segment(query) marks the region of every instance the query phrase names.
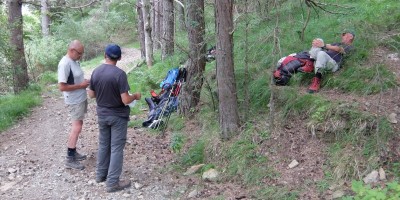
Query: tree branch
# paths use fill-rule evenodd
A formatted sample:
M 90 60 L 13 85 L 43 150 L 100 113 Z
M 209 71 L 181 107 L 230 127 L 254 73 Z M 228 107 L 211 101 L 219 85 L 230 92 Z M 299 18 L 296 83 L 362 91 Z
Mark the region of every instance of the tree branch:
M 74 9 L 78 9 L 90 6 L 95 3 L 99 2 L 99 0 L 93 0 L 93 1 L 85 5 L 74 7 L 66 7 L 69 8 Z
M 78 9 L 79 9 L 93 5 L 93 4 L 101 1 L 98 0 L 93 0 L 93 1 L 88 3 L 84 5 L 74 7 L 64 6 L 49 6 L 49 9 L 61 8 Z M 23 4 L 28 4 L 39 8 L 42 6 L 38 4 L 36 4 L 36 3 L 32 1 L 26 0 L 27 1 L 22 1 Z
M 340 12 L 336 12 L 329 10 L 328 11 L 325 7 L 329 6 L 333 6 L 338 8 L 351 9 L 352 7 L 343 6 L 338 4 L 330 4 L 324 3 L 314 0 L 305 0 L 305 4 L 309 7 L 314 9 L 316 12 L 317 8 L 324 11 L 328 13 L 335 14 L 345 14 L 347 13 Z
M 183 3 L 179 2 L 181 1 L 175 0 L 174 1 L 179 4 L 183 9 L 184 7 Z

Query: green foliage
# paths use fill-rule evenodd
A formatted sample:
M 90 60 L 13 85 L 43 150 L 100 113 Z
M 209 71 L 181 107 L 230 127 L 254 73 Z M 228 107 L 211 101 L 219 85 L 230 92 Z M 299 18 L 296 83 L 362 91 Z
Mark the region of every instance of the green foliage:
M 140 91 L 144 94 L 149 94 L 150 91 L 153 90 L 157 93 L 159 93 L 161 88 L 160 84 L 167 74 L 168 71 L 173 68 L 180 67 L 182 63 L 182 55 L 178 54 L 174 54 L 176 55 L 170 57 L 162 62 L 156 59 L 155 59 L 154 64 L 151 68 L 144 66 L 140 68 L 133 69 L 130 74 L 128 78 L 128 83 L 129 81 L 132 91 Z M 157 58 L 159 56 L 154 57 Z
M 397 176 L 400 174 L 400 162 L 398 161 L 390 163 L 389 163 L 388 167 L 388 171 L 389 173 L 387 174 L 391 174 L 397 178 L 395 179 L 399 180 L 400 177 Z
M 226 171 L 229 178 L 235 180 L 240 180 L 249 185 L 255 185 L 260 184 L 261 180 L 266 177 L 271 177 L 275 176 L 275 172 L 267 166 L 268 161 L 266 157 L 258 152 L 257 145 L 252 141 L 254 134 L 258 134 L 256 130 L 251 129 L 245 133 L 237 141 L 225 147 L 224 159 L 229 161 L 226 167 Z
M 348 196 L 343 199 L 347 199 L 352 200 L 350 199 L 359 200 L 367 200 L 371 199 L 380 200 L 395 200 L 400 199 L 400 185 L 395 181 L 386 184 L 386 187 L 381 187 L 373 188 L 372 189 L 370 185 L 365 185 L 360 181 L 352 181 L 352 189 L 355 193 L 355 196 L 352 197 Z
M 175 131 L 180 131 L 184 129 L 185 127 L 185 120 L 184 118 L 174 114 L 173 113 L 170 117 L 168 124 L 168 128 L 169 127 Z
M 30 12 L 32 13 L 23 15 L 23 28 L 24 40 L 27 41 L 31 40 L 31 39 L 40 37 L 41 35 L 40 17 L 40 13 L 38 12 Z
M 185 136 L 181 133 L 175 132 L 172 134 L 172 136 L 170 140 L 170 147 L 174 153 L 179 153 L 184 145 L 185 140 Z
M 81 67 L 85 69 L 94 69 L 99 66 L 104 62 L 104 54 L 102 54 L 100 55 L 89 60 L 88 60 L 81 62 Z
M 1 92 L 8 91 L 10 90 L 9 86 L 11 86 L 13 80 L 11 74 L 12 76 L 12 68 L 10 64 L 7 59 L 11 56 L 10 54 L 10 50 L 11 48 L 9 42 L 9 32 L 7 28 L 6 27 L 8 26 L 7 17 L 4 13 L 3 10 L 5 6 L 0 5 L 0 77 L 2 77 L 2 79 L 0 79 L 0 90 Z
M 57 73 L 49 71 L 45 71 L 47 72 L 42 73 L 39 78 L 39 83 L 45 85 L 51 84 L 55 84 L 59 82 L 58 81 Z
M 264 75 L 257 79 L 252 82 L 251 83 L 249 89 L 250 96 L 251 100 L 251 110 L 259 111 L 266 110 L 268 103 L 269 103 L 270 93 L 268 85 L 270 77 L 265 73 L 261 73 Z M 238 90 L 241 91 L 241 87 L 238 87 Z M 250 109 L 248 108 L 242 108 L 245 109 Z M 262 108 L 264 109 L 259 109 Z
M 278 98 L 276 102 L 278 106 L 282 106 L 284 116 L 299 116 L 297 115 L 309 116 L 311 113 L 311 119 L 316 122 L 321 122 L 328 117 L 328 113 L 332 107 L 331 102 L 318 95 L 312 94 L 299 95 L 294 88 L 286 88 L 278 92 L 277 98 Z
M 316 104 L 316 108 L 312 114 L 311 115 L 311 120 L 318 122 L 322 122 L 327 118 L 326 115 L 326 113 L 331 109 L 330 106 L 332 105 L 327 102 L 316 101 L 315 104 Z
M 215 169 L 216 166 L 213 164 L 208 164 L 204 165 L 201 169 L 200 172 L 203 173 L 209 170 L 210 169 Z
M 26 42 L 25 52 L 27 60 L 29 71 L 33 76 L 33 77 L 38 78 L 40 74 L 46 71 L 53 71 L 53 72 L 57 71 L 58 63 L 62 56 L 66 54 L 67 50 L 67 43 L 63 41 L 57 39 L 53 37 L 47 37 L 45 38 L 40 38 L 31 40 Z
M 375 94 L 386 90 L 394 87 L 398 85 L 395 81 L 395 75 L 385 67 L 382 65 L 378 65 L 374 67 L 356 66 L 349 66 L 343 70 L 340 76 L 330 77 L 326 82 L 326 87 L 339 88 L 347 92 L 353 92 L 363 94 Z
M 389 139 L 393 137 L 394 132 L 387 120 L 378 118 L 372 115 L 355 110 L 354 108 L 342 106 L 332 114 L 331 122 L 321 125 L 324 126 L 333 126 L 330 135 L 334 133 L 335 139 L 335 143 L 330 146 L 329 161 L 335 178 L 338 179 L 350 180 L 357 177 L 358 172 L 378 167 L 378 155 L 381 148 Z
M 233 175 L 243 174 L 246 169 L 248 168 L 251 163 L 252 159 L 256 156 L 256 145 L 254 144 L 250 141 L 243 139 L 244 140 L 239 140 L 232 145 L 229 149 L 227 155 L 227 159 L 231 162 L 228 167 L 228 172 Z
M 130 33 L 135 26 L 134 21 L 130 20 L 133 17 L 126 17 L 132 15 L 133 12 L 118 12 L 117 10 L 122 7 L 117 6 L 116 10 L 111 9 L 107 13 L 99 9 L 95 9 L 89 13 L 91 17 L 86 17 L 79 20 L 75 19 L 73 14 L 69 14 L 62 18 L 62 23 L 55 27 L 55 34 L 60 40 L 69 41 L 76 39 L 79 39 L 85 46 L 85 50 L 84 59 L 92 58 L 102 53 L 106 44 L 111 43 L 123 44 L 132 41 L 133 37 L 131 34 L 123 35 L 126 33 Z
M 197 164 L 203 163 L 205 158 L 205 151 L 204 153 L 205 146 L 205 142 L 202 140 L 198 140 L 182 157 L 181 163 L 185 166 L 191 166 Z
M 0 131 L 4 131 L 14 123 L 16 119 L 18 119 L 25 115 L 29 113 L 30 109 L 31 108 L 41 103 L 41 98 L 40 94 L 41 90 L 39 86 L 31 86 L 26 90 L 17 95 L 10 95 L 0 96 Z

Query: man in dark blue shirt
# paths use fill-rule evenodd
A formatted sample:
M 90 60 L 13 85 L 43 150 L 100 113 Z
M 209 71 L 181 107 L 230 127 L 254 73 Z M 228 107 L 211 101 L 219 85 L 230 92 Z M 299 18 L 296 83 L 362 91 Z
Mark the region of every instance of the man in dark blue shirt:
M 135 100 L 141 99 L 141 93 L 129 94 L 130 87 L 127 80 L 127 76 L 125 72 L 116 66 L 117 62 L 121 59 L 121 50 L 119 46 L 114 44 L 110 44 L 105 49 L 105 63 L 96 68 L 92 74 L 88 93 L 90 98 L 96 98 L 99 129 L 99 146 L 96 167 L 96 182 L 100 183 L 106 181 L 107 188 L 107 192 L 115 192 L 131 186 L 130 180 L 120 180 L 120 176 L 122 171 L 123 161 L 123 150 L 125 146 L 127 135 L 127 125 L 129 120 L 130 108 L 128 104 Z
M 340 67 L 343 62 L 343 59 L 345 55 L 350 53 L 353 48 L 352 43 L 354 39 L 355 35 L 352 31 L 347 31 L 342 34 L 342 38 L 340 43 L 326 44 L 321 40 L 316 39 L 312 41 L 312 46 L 321 48 L 321 51 L 317 52 L 316 55 L 314 67 L 315 76 L 312 80 L 312 83 L 308 90 L 310 94 L 311 93 L 318 92 L 320 85 L 322 77 L 322 71 L 329 71 L 336 72 Z

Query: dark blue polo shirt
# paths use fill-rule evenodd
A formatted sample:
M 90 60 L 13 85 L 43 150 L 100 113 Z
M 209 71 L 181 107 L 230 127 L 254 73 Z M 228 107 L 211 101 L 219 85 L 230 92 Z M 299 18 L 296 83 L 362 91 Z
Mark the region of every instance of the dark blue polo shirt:
M 340 66 L 342 64 L 343 58 L 344 55 L 338 52 L 331 50 L 326 51 L 326 52 L 331 58 L 335 60 L 336 63 Z M 344 54 L 347 54 L 351 52 L 353 48 L 353 46 L 352 45 L 348 45 L 341 43 L 333 43 L 332 46 L 339 46 L 343 48 L 345 52 Z
M 96 95 L 97 109 L 97 116 L 116 116 L 125 117 L 129 118 L 130 110 L 129 106 L 124 105 L 121 98 L 121 93 L 128 92 L 130 89 L 127 79 L 127 76 L 125 72 L 116 66 L 108 64 L 102 64 L 94 70 L 91 76 L 90 85 L 90 89 L 94 91 Z

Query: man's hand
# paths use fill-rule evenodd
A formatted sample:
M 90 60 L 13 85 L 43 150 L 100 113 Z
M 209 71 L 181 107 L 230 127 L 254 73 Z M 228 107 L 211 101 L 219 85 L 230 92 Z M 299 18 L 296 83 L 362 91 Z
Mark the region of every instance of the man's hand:
M 121 99 L 124 104 L 127 105 L 133 101 L 136 100 L 140 100 L 141 98 L 141 93 L 137 93 L 131 94 L 128 92 L 123 92 L 125 93 L 121 93 Z
M 66 83 L 59 83 L 59 90 L 62 91 L 71 91 L 79 89 L 84 89 L 88 87 L 90 83 L 90 81 L 86 79 L 84 79 L 84 81 L 82 83 L 78 84 L 70 85 Z
M 315 47 L 321 48 L 325 46 L 324 42 L 320 39 L 314 39 L 312 42 L 312 46 Z
M 84 81 L 79 85 L 83 88 L 87 88 L 89 86 L 90 82 L 90 80 L 84 79 Z
M 141 98 L 141 93 L 135 93 L 131 96 L 134 96 L 135 100 L 140 100 Z

